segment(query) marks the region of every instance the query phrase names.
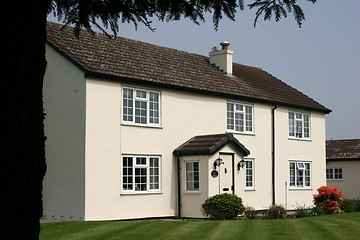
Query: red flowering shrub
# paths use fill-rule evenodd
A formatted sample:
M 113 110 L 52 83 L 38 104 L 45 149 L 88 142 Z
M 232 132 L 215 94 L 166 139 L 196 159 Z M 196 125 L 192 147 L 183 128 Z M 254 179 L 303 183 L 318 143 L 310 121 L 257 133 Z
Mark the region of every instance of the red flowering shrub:
M 340 204 L 343 200 L 341 191 L 338 191 L 338 188 L 334 187 L 335 188 L 324 186 L 321 187 L 317 189 L 319 193 L 314 195 L 314 204 L 324 209 L 324 211 L 328 214 L 332 214 L 337 212 L 341 212 L 340 208 Z

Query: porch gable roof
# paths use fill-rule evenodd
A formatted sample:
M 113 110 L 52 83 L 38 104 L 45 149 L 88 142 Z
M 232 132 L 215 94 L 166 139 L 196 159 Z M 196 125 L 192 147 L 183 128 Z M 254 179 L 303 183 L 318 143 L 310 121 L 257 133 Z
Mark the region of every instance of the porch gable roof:
M 235 149 L 237 151 L 244 156 L 250 155 L 250 151 L 242 144 L 230 133 L 225 133 L 223 134 L 199 135 L 193 137 L 181 145 L 173 151 L 173 155 L 180 155 L 184 156 L 195 155 L 212 155 L 219 151 L 222 148 L 228 144 L 231 144 Z

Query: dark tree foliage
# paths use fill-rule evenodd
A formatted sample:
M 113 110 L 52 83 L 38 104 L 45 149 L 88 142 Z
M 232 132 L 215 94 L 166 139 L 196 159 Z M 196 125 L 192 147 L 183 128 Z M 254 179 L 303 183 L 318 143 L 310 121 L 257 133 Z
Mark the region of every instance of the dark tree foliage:
M 38 0 L 34 1 L 8 1 L 7 6 L 4 10 L 4 15 L 8 22 L 3 21 L 3 35 L 4 63 L 2 73 L 1 98 L 2 108 L 0 144 L 2 167 L 1 182 L 3 186 L 1 206 L 5 217 L 5 223 L 2 233 L 3 239 L 38 239 L 40 228 L 39 220 L 42 215 L 42 182 L 46 171 L 45 148 L 43 99 L 42 98 L 43 79 L 46 68 L 45 50 L 46 38 L 46 18 L 49 13 L 53 13 L 66 24 L 75 25 L 75 34 L 79 35 L 79 29 L 84 28 L 91 31 L 94 25 L 103 30 L 109 29 L 116 35 L 119 30 L 119 23 L 145 24 L 150 30 L 154 30 L 151 25 L 151 19 L 155 18 L 161 21 L 174 21 L 186 17 L 196 24 L 205 21 L 205 13 L 211 13 L 215 30 L 223 16 L 235 21 L 235 11 L 244 9 L 244 0 L 90 0 Z M 270 20 L 274 14 L 276 22 L 282 17 L 286 17 L 288 12 L 293 12 L 299 27 L 304 19 L 304 15 L 296 0 L 281 0 L 273 1 L 249 0 L 249 7 L 257 9 L 255 21 L 264 13 L 264 20 Z M 304 0 L 314 2 L 317 0 Z

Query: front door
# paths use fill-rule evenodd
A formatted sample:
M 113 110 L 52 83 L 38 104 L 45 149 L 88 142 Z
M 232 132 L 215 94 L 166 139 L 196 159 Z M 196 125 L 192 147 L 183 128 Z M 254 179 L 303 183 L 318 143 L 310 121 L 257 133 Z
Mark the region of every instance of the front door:
M 220 165 L 219 172 L 219 176 L 220 188 L 219 190 L 220 194 L 223 193 L 233 194 L 234 184 L 234 155 L 232 154 L 221 154 L 220 152 L 220 157 L 223 161 L 223 164 Z

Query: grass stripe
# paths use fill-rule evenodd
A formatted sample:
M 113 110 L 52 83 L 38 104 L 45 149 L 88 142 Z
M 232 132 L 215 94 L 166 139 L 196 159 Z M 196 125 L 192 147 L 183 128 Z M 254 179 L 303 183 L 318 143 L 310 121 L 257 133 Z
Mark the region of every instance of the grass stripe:
M 274 239 L 278 240 L 287 239 L 295 240 L 310 239 L 322 240 L 343 239 L 360 239 L 360 213 L 354 213 L 350 214 L 339 214 L 328 216 L 311 217 L 299 219 L 269 220 L 245 220 L 223 221 L 209 221 L 205 220 L 193 221 L 120 221 L 98 222 L 75 222 L 45 223 L 41 224 L 41 229 L 40 240 L 50 240 L 54 239 L 59 240 L 65 239 L 70 240 L 80 240 L 84 239 L 91 240 L 103 239 L 110 240 L 115 239 L 120 240 L 124 239 L 129 240 L 159 240 L 163 239 L 176 240 L 190 240 L 235 239 L 239 240 L 244 239 L 261 240 Z

